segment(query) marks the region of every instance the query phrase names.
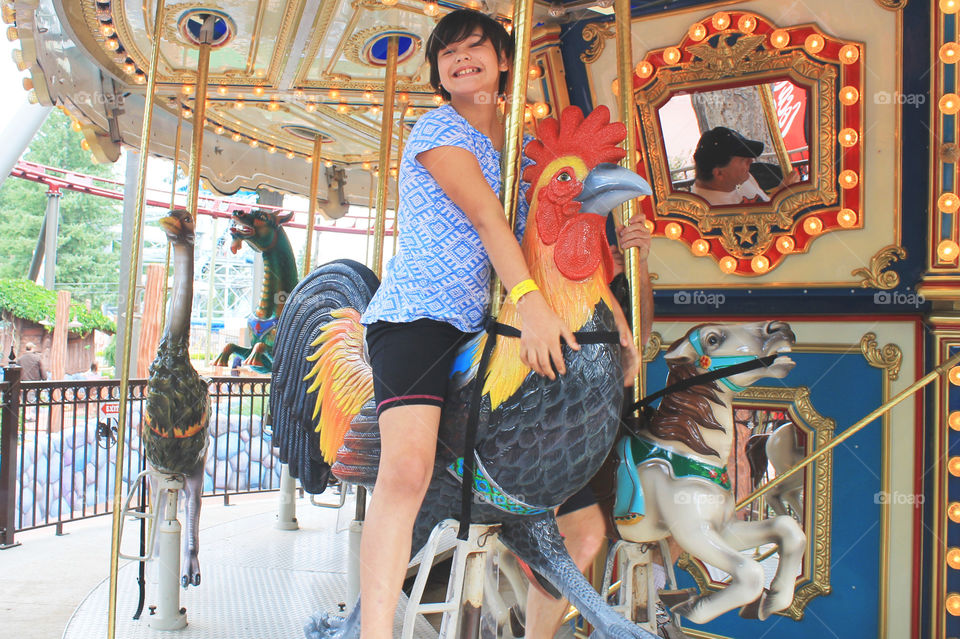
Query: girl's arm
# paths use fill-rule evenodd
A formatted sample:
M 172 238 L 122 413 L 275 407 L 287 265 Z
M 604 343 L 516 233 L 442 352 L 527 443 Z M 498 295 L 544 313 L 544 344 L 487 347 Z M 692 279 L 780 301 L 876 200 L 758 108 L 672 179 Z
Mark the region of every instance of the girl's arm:
M 622 228 L 619 235 L 620 245 L 624 251 L 630 248 L 637 248 L 638 279 L 639 287 L 641 344 L 646 344 L 651 334 L 654 309 L 654 304 L 648 266 L 648 260 L 651 244 L 651 235 L 645 224 L 646 219 L 644 213 L 637 213 Z
M 485 179 L 475 155 L 462 148 L 451 146 L 439 146 L 420 153 L 417 158 L 453 202 L 462 209 L 477 231 L 493 266 L 507 290 L 531 276 L 520 247 L 507 223 L 501 203 Z M 555 313 L 538 290 L 523 296 L 518 305 L 522 321 L 520 359 L 534 371 L 555 380 L 553 366 L 560 375 L 566 373 L 561 348 L 561 337 L 573 350 L 580 350 L 573 333 Z

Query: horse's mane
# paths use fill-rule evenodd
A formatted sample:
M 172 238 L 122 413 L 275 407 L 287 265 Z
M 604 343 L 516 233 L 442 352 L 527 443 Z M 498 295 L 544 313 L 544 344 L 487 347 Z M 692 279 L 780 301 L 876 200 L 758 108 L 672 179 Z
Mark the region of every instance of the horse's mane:
M 692 450 L 705 455 L 719 456 L 718 452 L 705 443 L 701 434 L 701 427 L 722 431 L 726 430 L 715 419 L 710 402 L 721 403 L 717 393 L 720 389 L 716 381 L 696 385 L 684 390 L 672 393 L 663 398 L 655 414 L 647 426 L 647 430 L 659 439 L 680 441 Z M 667 386 L 697 375 L 697 371 L 691 362 L 672 367 L 667 379 Z

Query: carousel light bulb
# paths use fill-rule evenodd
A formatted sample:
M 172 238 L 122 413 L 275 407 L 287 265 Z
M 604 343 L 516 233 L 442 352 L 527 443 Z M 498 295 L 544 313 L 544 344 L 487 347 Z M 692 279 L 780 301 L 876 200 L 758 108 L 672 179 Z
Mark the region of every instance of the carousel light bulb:
M 228 87 L 224 84 L 220 84 L 217 89 L 217 93 L 220 95 L 227 95 L 228 91 Z
M 339 99 L 340 95 L 340 93 L 338 89 L 331 89 L 328 93 L 330 99 L 335 100 Z
M 960 2 L 957 0 L 939 0 L 939 7 L 941 11 L 947 14 L 952 14 L 957 12 L 960 7 Z
M 309 164 L 312 164 L 313 162 L 313 157 L 309 155 L 304 157 L 305 161 Z
M 439 13 L 439 7 L 436 2 L 431 1 L 424 4 L 423 10 L 424 14 L 430 17 L 436 17 Z
M 823 224 L 820 218 L 815 216 L 813 216 L 806 219 L 803 226 L 805 231 L 810 235 L 817 235 L 823 231 Z
M 706 37 L 707 33 L 707 29 L 703 24 L 698 22 L 690 26 L 688 30 L 688 35 L 690 39 L 698 42 L 702 40 Z
M 859 180 L 858 174 L 852 170 L 848 169 L 841 172 L 838 177 L 838 181 L 841 187 L 847 189 L 855 187 L 858 184 Z
M 700 257 L 704 256 L 708 254 L 710 249 L 710 246 L 709 242 L 703 239 L 699 239 L 692 242 L 691 249 L 694 255 Z
M 361 166 L 363 170 L 370 171 L 372 167 L 371 163 L 369 161 L 365 161 L 364 163 L 363 161 Z
M 397 4 L 398 0 L 381 0 L 381 4 L 388 7 L 393 6 Z
M 840 62 L 844 64 L 851 64 L 857 61 L 860 55 L 859 49 L 856 45 L 848 44 L 840 48 L 838 55 Z
M 256 148 L 260 145 L 259 144 L 258 140 L 252 138 L 249 142 L 249 146 L 252 148 Z
M 550 108 L 548 104 L 542 102 L 538 102 L 533 105 L 533 115 L 538 118 L 543 118 L 550 114 Z
M 222 125 L 218 125 L 215 129 L 215 133 L 219 135 L 222 135 L 225 131 L 224 127 Z
M 433 98 L 433 102 L 438 106 L 442 105 L 444 100 L 443 99 L 442 95 L 438 93 L 439 94 L 434 94 Z
M 212 105 L 212 101 L 208 98 L 207 97 L 204 101 L 204 107 L 205 111 L 210 109 Z
M 374 116 L 378 115 L 380 111 L 380 107 L 375 105 L 376 106 L 371 106 L 369 109 L 369 113 Z
M 271 146 L 266 150 L 271 154 L 275 154 L 277 150 L 275 146 Z
M 779 250 L 781 254 L 787 254 L 792 253 L 795 247 L 795 243 L 794 239 L 790 236 L 782 236 L 777 240 L 776 245 L 777 249 Z
M 755 30 L 757 25 L 757 21 L 755 17 L 749 14 L 743 14 L 738 20 L 738 28 L 741 32 L 749 34 Z
M 315 103 L 309 102 L 305 105 L 305 107 L 306 111 L 310 112 L 314 112 L 315 111 L 317 107 Z
M 664 232 L 665 236 L 669 238 L 675 240 L 680 238 L 682 234 L 682 229 L 681 225 L 675 222 L 671 222 L 666 225 Z
M 783 49 L 790 43 L 790 36 L 788 32 L 782 29 L 777 29 L 770 33 L 770 41 L 773 47 L 777 49 Z
M 960 386 L 960 366 L 953 366 L 948 373 L 948 378 L 951 384 L 956 386 Z M 960 508 L 960 504 L 957 504 L 959 510 Z
M 952 115 L 960 111 L 960 98 L 954 93 L 947 93 L 941 97 L 938 103 L 938 106 L 941 112 L 947 115 Z
M 296 154 L 292 151 L 288 151 L 285 156 L 289 159 L 294 159 L 295 155 Z
M 238 133 L 234 133 L 231 137 L 234 142 L 239 142 L 242 140 L 242 136 Z
M 264 87 L 261 85 L 256 85 L 253 89 L 253 93 L 257 96 L 263 96 L 265 91 Z
M 6 33 L 8 41 L 13 42 L 19 39 L 19 33 L 17 27 L 13 26 L 8 26 Z
M 804 46 L 807 51 L 812 54 L 818 53 L 825 47 L 825 40 L 820 34 L 811 34 L 805 39 Z
M 757 255 L 751 259 L 751 268 L 754 272 L 758 273 L 764 273 L 768 270 L 770 266 L 770 262 L 768 258 L 762 255 Z
M 859 99 L 859 92 L 854 86 L 844 86 L 839 93 L 839 99 L 842 104 L 849 106 L 856 104 Z
M 147 80 L 146 75 L 142 72 L 138 71 L 134 77 L 134 82 L 138 84 L 145 84 Z
M 188 108 L 184 107 L 181 112 L 184 119 L 189 119 L 192 115 L 192 110 Z
M 108 50 L 115 51 L 119 48 L 119 41 L 115 37 L 111 37 L 105 40 L 105 45 Z
M 960 548 L 955 547 L 948 550 L 946 554 L 946 562 L 949 567 L 953 569 L 960 569 Z
M 948 424 L 950 428 L 956 431 L 960 431 L 960 411 L 954 411 L 949 414 L 948 419 Z
M 729 27 L 731 23 L 731 19 L 728 13 L 724 12 L 716 12 L 711 19 L 712 25 L 718 30 L 722 31 Z
M 852 128 L 847 127 L 841 130 L 838 135 L 838 141 L 842 147 L 851 147 L 856 145 L 858 141 L 858 133 Z
M 946 611 L 953 616 L 960 616 L 960 594 L 952 593 L 946 597 L 945 604 Z
M 233 102 L 233 107 L 238 110 L 243 109 L 246 103 L 242 100 L 237 100 Z
M 345 104 L 342 103 L 337 106 L 337 112 L 341 114 L 345 114 L 349 112 L 349 106 Z
M 948 506 L 947 510 L 947 514 L 951 521 L 955 523 L 960 523 L 960 502 L 951 502 Z
M 941 261 L 946 262 L 951 262 L 955 261 L 960 253 L 960 247 L 954 240 L 946 239 L 940 242 L 937 247 L 937 254 Z
M 80 144 L 82 149 L 85 151 L 90 151 L 90 147 L 89 143 L 86 139 L 82 139 Z
M 950 474 L 956 477 L 960 477 L 960 457 L 954 456 L 948 460 L 947 468 Z
M 368 89 L 363 92 L 363 99 L 369 101 L 373 99 L 373 93 L 372 91 Z
M 722 272 L 727 274 L 731 274 L 736 270 L 737 266 L 737 260 L 731 256 L 724 256 L 719 262 L 719 266 Z
M 99 30 L 101 34 L 105 37 L 110 37 L 114 35 L 115 29 L 112 23 L 101 23 Z
M 78 132 L 82 131 L 82 126 L 79 120 L 74 119 L 71 124 L 72 129 L 76 132 Z
M 389 171 L 390 176 L 393 178 L 397 178 L 398 174 L 398 172 L 396 168 L 391 168 Z
M 539 65 L 535 64 L 529 67 L 528 72 L 528 80 L 536 80 L 542 77 L 543 71 Z
M 681 57 L 681 51 L 676 47 L 669 47 L 664 50 L 663 55 L 664 61 L 668 64 L 675 64 L 680 61 Z
M 635 70 L 636 75 L 642 78 L 647 78 L 651 76 L 654 70 L 653 66 L 649 61 L 643 60 L 636 65 Z
M 938 199 L 938 207 L 941 212 L 946 213 L 955 213 L 960 207 L 960 199 L 953 192 L 944 192 Z
M 193 85 L 188 84 L 184 84 L 181 88 L 181 92 L 185 95 L 190 95 L 193 93 L 194 89 Z
M 137 70 L 135 64 L 131 61 L 126 61 L 123 66 L 126 74 L 131 75 L 135 74 Z
M 529 106 L 524 108 L 524 120 L 525 122 L 529 122 L 533 120 L 533 115 Z
M 407 104 L 409 101 L 409 94 L 406 92 L 401 92 L 397 94 L 397 99 L 400 104 Z
M 960 48 L 956 42 L 948 42 L 941 46 L 938 54 L 941 61 L 945 64 L 955 64 L 959 58 L 960 60 Z
M 655 230 L 655 224 L 651 220 L 647 219 L 645 220 L 644 221 L 644 225 L 647 230 L 651 233 Z
M 324 166 L 328 168 L 330 168 L 333 166 L 333 162 L 329 160 L 327 160 L 324 162 Z
M 279 110 L 280 106 L 278 102 L 277 101 L 272 99 L 269 103 L 267 107 L 269 111 L 275 111 Z
M 856 212 L 848 208 L 844 208 L 839 211 L 837 217 L 837 221 L 840 226 L 844 228 L 852 228 L 857 222 L 857 216 Z

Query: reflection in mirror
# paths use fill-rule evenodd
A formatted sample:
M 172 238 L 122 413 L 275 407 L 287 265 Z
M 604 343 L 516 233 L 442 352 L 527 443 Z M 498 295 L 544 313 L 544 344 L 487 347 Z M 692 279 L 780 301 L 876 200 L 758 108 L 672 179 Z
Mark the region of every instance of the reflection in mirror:
M 749 85 L 675 94 L 657 110 L 669 168 L 672 191 L 692 192 L 703 197 L 713 206 L 766 202 L 785 184 L 810 180 L 809 91 L 787 79 Z M 735 137 L 723 144 L 705 133 L 717 127 L 724 127 L 743 139 L 746 144 L 738 144 Z M 763 145 L 757 152 L 751 149 Z

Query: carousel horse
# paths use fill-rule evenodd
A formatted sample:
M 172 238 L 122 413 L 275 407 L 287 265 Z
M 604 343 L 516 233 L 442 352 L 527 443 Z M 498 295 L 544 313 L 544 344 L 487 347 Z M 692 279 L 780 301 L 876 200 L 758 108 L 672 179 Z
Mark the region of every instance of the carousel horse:
M 453 517 L 466 524 L 460 501 L 465 493 L 472 523 L 499 524 L 499 540 L 528 564 L 548 586 L 574 603 L 602 637 L 653 638 L 649 633 L 613 612 L 571 561 L 556 525 L 553 509 L 586 484 L 601 465 L 615 441 L 624 387 L 620 347 L 613 314 L 614 299 L 608 287 L 613 263 L 605 237 L 605 215 L 616 205 L 651 190 L 638 175 L 612 164 L 625 153 L 616 145 L 625 138 L 625 126 L 609 122 L 609 111 L 601 106 L 585 118 L 577 107 L 567 107 L 558 120 L 548 118 L 539 126 L 539 139 L 527 143 L 526 154 L 535 164 L 527 168 L 523 178 L 532 185 L 526 196 L 530 206 L 521 246 L 533 277 L 557 314 L 579 335 L 580 352 L 563 347 L 566 374 L 551 380 L 532 372 L 519 358 L 520 316 L 513 301 L 503 304 L 493 332 L 481 333 L 464 345 L 455 361 L 439 429 L 433 476 L 414 526 L 412 552 L 420 549 L 437 523 Z M 357 322 L 378 283 L 372 272 L 356 262 L 340 261 L 319 267 L 296 287 L 280 319 L 271 397 L 275 442 L 292 475 L 307 478 L 315 490 L 324 485 L 329 463 L 340 480 L 371 486 L 376 478 L 379 444 L 371 371 L 364 352 L 363 326 Z M 319 613 L 306 628 L 308 637 L 359 637 L 359 602 L 345 621 Z
M 693 556 L 731 575 L 731 583 L 718 591 L 701 596 L 692 595 L 677 600 L 662 598 L 672 611 L 696 623 L 704 623 L 741 606 L 741 615 L 763 619 L 790 606 L 806 543 L 805 535 L 794 519 L 783 515 L 757 522 L 739 521 L 735 515 L 735 500 L 725 466 L 732 447 L 734 428 L 732 401 L 735 393 L 765 377 L 784 378 L 795 364 L 787 355 L 796 338 L 784 322 L 762 322 L 737 325 L 703 324 L 693 328 L 670 347 L 665 356 L 670 370 L 668 384 L 755 358 L 776 356 L 770 365 L 691 387 L 665 396 L 655 414 L 636 435 L 619 441 L 618 497 L 614 512 L 618 530 L 625 540 L 642 544 L 672 536 L 678 544 Z M 768 591 L 764 587 L 764 572 L 761 565 L 740 551 L 771 543 L 779 545 L 780 561 Z
M 791 421 L 776 428 L 773 432 L 754 435 L 750 437 L 745 448 L 749 460 L 753 489 L 759 487 L 767 474 L 768 463 L 773 466 L 775 476 L 779 476 L 797 464 L 805 455 L 805 449 L 798 444 L 797 429 Z M 777 515 L 786 515 L 791 514 L 802 523 L 803 513 L 802 501 L 803 487 L 803 473 L 797 473 L 772 489 L 763 497 Z
M 271 373 L 273 363 L 273 353 L 278 321 L 289 294 L 297 284 L 298 276 L 293 250 L 282 225 L 291 220 L 294 214 L 280 215 L 275 211 L 256 210 L 249 212 L 238 210 L 233 212 L 230 233 L 232 238 L 231 251 L 235 254 L 245 242 L 252 248 L 262 254 L 264 269 L 260 301 L 257 310 L 247 319 L 252 335 L 252 347 L 244 347 L 231 343 L 226 345 L 214 365 L 228 367 L 234 354 L 242 357 L 244 365 L 259 373 Z

